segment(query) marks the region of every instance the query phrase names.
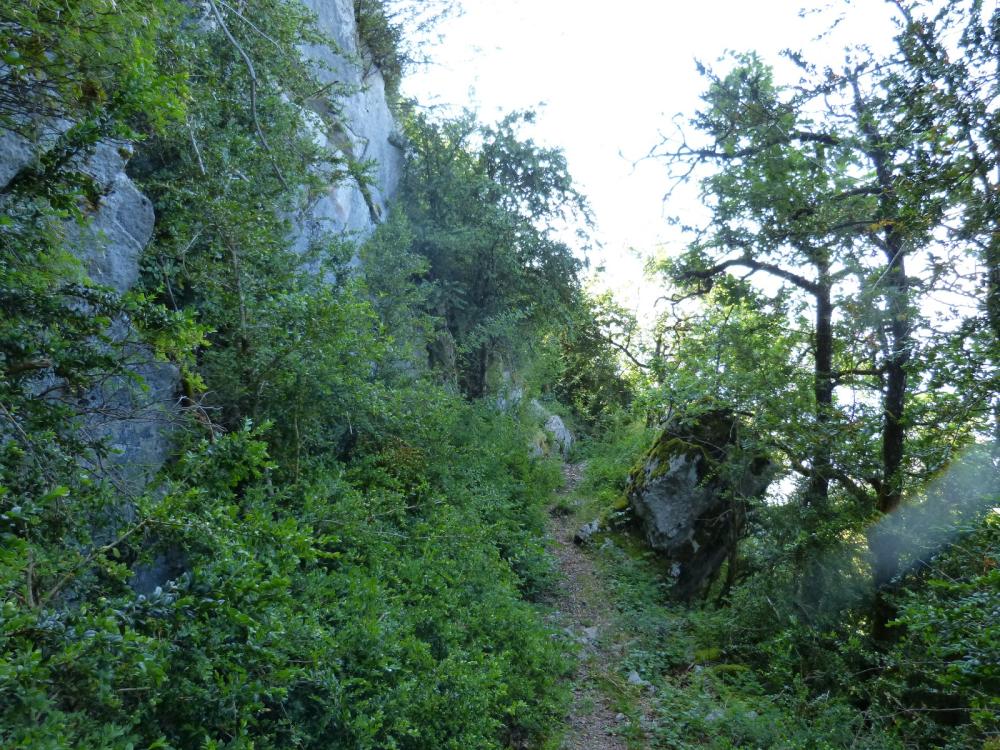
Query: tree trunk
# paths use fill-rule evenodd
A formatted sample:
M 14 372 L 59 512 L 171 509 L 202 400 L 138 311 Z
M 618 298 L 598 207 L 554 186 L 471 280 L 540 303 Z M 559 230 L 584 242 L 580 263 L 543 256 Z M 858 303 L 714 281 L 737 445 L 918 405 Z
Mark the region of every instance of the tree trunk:
M 818 279 L 813 292 L 816 304 L 816 314 L 814 338 L 814 412 L 815 426 L 809 458 L 811 466 L 807 489 L 803 498 L 803 504 L 821 512 L 828 507 L 831 466 L 831 439 L 827 431 L 832 416 L 834 384 L 833 377 L 833 309 L 831 286 L 826 269 L 818 262 Z M 804 613 L 812 613 L 822 599 L 824 586 L 821 576 L 822 568 L 817 559 L 817 550 L 803 545 L 797 552 L 795 560 L 799 571 L 797 602 Z M 810 531 L 814 530 L 821 518 L 810 516 L 807 521 Z
M 985 305 L 988 323 L 993 337 L 990 354 L 994 367 L 1000 367 L 1000 201 L 997 197 L 1000 192 L 1000 162 L 997 166 L 997 184 L 991 187 L 991 194 L 983 197 L 989 207 L 990 215 L 996 217 L 991 228 L 991 234 L 983 254 L 987 284 Z M 1000 447 L 1000 393 L 993 396 L 993 440 Z
M 906 367 L 910 358 L 912 345 L 908 309 L 908 284 L 905 273 L 904 252 L 901 239 L 895 229 L 889 229 L 886 240 L 887 267 L 883 278 L 887 291 L 886 310 L 890 350 L 886 354 L 885 370 L 886 376 L 883 400 L 884 420 L 882 443 L 882 482 L 877 495 L 877 509 L 883 517 L 895 511 L 902 502 L 902 476 L 905 442 L 904 414 L 907 382 Z M 887 624 L 895 615 L 895 610 L 887 597 L 887 588 L 899 571 L 899 553 L 900 541 L 896 533 L 879 523 L 868 533 L 873 562 L 873 580 L 876 590 L 876 597 L 873 624 L 873 636 L 879 640 L 886 640 L 890 635 Z
M 902 501 L 902 474 L 906 433 L 904 419 L 907 383 L 907 366 L 911 357 L 912 341 L 909 314 L 910 291 L 904 264 L 906 249 L 900 218 L 899 196 L 896 190 L 891 144 L 877 131 L 855 74 L 852 80 L 857 121 L 865 139 L 865 152 L 875 169 L 878 186 L 878 223 L 883 227 L 881 240 L 876 240 L 886 259 L 885 269 L 878 282 L 884 290 L 887 345 L 884 354 L 885 388 L 883 393 L 882 476 L 877 492 L 876 509 L 882 519 L 897 509 Z M 882 520 L 869 530 L 868 541 L 872 559 L 875 596 L 872 626 L 872 637 L 883 642 L 889 637 L 888 623 L 895 615 L 895 610 L 888 598 L 887 587 L 899 571 L 899 540 L 896 533 Z
M 810 505 L 822 507 L 828 504 L 831 461 L 830 449 L 831 441 L 827 431 L 832 414 L 834 384 L 833 377 L 833 305 L 831 297 L 831 285 L 826 273 L 821 268 L 815 294 L 816 306 L 814 376 L 815 415 L 816 429 L 812 451 L 812 470 L 805 502 Z

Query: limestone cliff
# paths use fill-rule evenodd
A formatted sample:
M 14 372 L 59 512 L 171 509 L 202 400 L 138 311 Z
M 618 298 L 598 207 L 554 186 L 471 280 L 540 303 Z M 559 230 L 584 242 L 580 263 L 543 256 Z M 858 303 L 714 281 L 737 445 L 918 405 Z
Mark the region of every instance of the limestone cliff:
M 348 233 L 359 239 L 364 238 L 385 215 L 388 202 L 395 193 L 402 171 L 402 151 L 396 144 L 397 126 L 385 94 L 385 85 L 381 71 L 366 61 L 366 54 L 359 40 L 352 0 L 302 0 L 316 16 L 319 29 L 334 42 L 335 47 L 314 45 L 303 50 L 306 58 L 316 62 L 317 75 L 323 84 L 339 86 L 348 93 L 336 103 L 340 106 L 336 112 L 321 111 L 334 126 L 328 128 L 320 118 L 309 118 L 311 128 L 320 144 L 331 148 L 358 162 L 369 164 L 371 183 L 361 184 L 356 180 L 331 184 L 326 192 L 314 199 L 300 227 L 298 240 L 307 242 L 318 232 Z M 325 102 L 317 108 L 330 106 Z
M 345 235 L 360 243 L 383 217 L 398 184 L 402 168 L 402 151 L 394 144 L 396 127 L 380 70 L 366 62 L 366 53 L 359 39 L 352 0 L 302 0 L 316 16 L 318 30 L 332 41 L 329 45 L 313 45 L 301 50 L 305 59 L 314 62 L 320 81 L 345 93 L 339 98 L 315 104 L 317 113 L 303 112 L 303 125 L 317 141 L 366 168 L 364 178 L 331 178 L 293 218 L 290 246 L 303 248 L 324 234 Z M 154 361 L 149 350 L 136 339 L 135 330 L 125 318 L 112 322 L 111 338 L 128 343 L 131 366 L 146 381 L 141 389 L 120 378 L 109 379 L 97 390 L 83 394 L 64 394 L 55 376 L 39 377 L 38 393 L 75 400 L 82 419 L 80 429 L 91 438 L 104 438 L 114 450 L 114 466 L 100 467 L 118 473 L 121 479 L 141 483 L 165 461 L 170 449 L 169 424 L 178 411 L 179 376 L 174 367 Z M 103 142 L 79 164 L 80 171 L 92 178 L 99 192 L 99 201 L 87 208 L 84 226 L 68 220 L 63 227 L 64 244 L 80 261 L 91 280 L 121 295 L 131 289 L 139 279 L 141 256 L 153 233 L 156 207 L 139 190 L 126 171 L 134 146 L 124 142 Z M 24 122 L 17 132 L 0 129 L 0 192 L 55 145 L 71 123 L 41 116 L 37 121 Z

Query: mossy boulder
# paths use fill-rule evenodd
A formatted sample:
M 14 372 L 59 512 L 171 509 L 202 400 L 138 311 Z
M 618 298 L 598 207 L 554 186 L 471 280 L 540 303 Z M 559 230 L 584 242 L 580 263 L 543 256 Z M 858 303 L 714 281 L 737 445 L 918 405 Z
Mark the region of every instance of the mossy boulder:
M 748 449 L 740 434 L 740 418 L 725 409 L 701 414 L 697 419 L 667 424 L 653 445 L 630 475 L 626 493 L 633 515 L 649 546 L 672 562 L 670 569 L 675 582 L 675 593 L 682 598 L 690 598 L 703 592 L 714 578 L 738 541 L 744 524 L 746 500 L 761 496 L 770 482 L 772 464 L 762 452 Z

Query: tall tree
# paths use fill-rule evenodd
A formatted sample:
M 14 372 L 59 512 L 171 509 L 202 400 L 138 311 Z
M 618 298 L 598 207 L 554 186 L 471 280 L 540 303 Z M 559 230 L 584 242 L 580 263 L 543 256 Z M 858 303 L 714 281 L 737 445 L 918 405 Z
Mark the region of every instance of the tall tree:
M 1000 175 L 1000 112 L 995 105 L 1000 94 L 1000 8 L 989 8 L 980 0 L 951 0 L 939 5 L 920 0 L 889 0 L 900 14 L 900 31 L 897 37 L 900 59 L 894 82 L 897 98 L 905 104 L 906 123 L 948 135 L 948 148 L 939 154 L 923 178 L 949 192 L 959 211 L 960 224 L 949 228 L 951 241 L 970 248 L 983 267 L 978 283 L 984 320 L 990 333 L 988 344 L 992 369 L 988 376 L 993 396 L 994 438 L 1000 440 L 1000 393 L 996 374 L 1000 363 Z
M 410 154 L 402 192 L 413 233 L 413 250 L 428 260 L 427 278 L 433 283 L 432 311 L 444 321 L 442 335 L 452 343 L 456 363 L 439 362 L 447 367 L 457 365 L 457 379 L 464 393 L 473 398 L 487 394 L 491 370 L 506 356 L 508 365 L 542 319 L 552 321 L 554 311 L 567 310 L 577 300 L 579 260 L 557 234 L 566 220 L 576 217 L 589 221 L 588 205 L 572 185 L 563 155 L 558 150 L 543 148 L 518 134 L 519 127 L 533 116 L 515 112 L 493 127 L 480 125 L 469 115 L 436 125 L 420 115 L 411 117 L 406 125 Z
M 909 397 L 924 375 L 916 356 L 917 300 L 929 289 L 908 272 L 909 259 L 919 257 L 918 267 L 932 265 L 931 248 L 951 200 L 942 180 L 929 179 L 948 140 L 945 130 L 918 118 L 901 91 L 898 59 L 876 66 L 862 49 L 840 70 L 819 70 L 796 58 L 807 74 L 795 91 L 776 89 L 769 70 L 753 56 L 742 57 L 732 72 L 723 78 L 710 73 L 705 109 L 692 121 L 708 142 L 694 147 L 686 142 L 660 152 L 684 179 L 706 163 L 716 171 L 702 180 L 703 193 L 714 220 L 679 260 L 666 265 L 676 280 L 707 282 L 740 268 L 748 275 L 764 272 L 807 298 L 814 314 L 811 352 L 814 379 L 812 423 L 815 427 L 801 466 L 809 477 L 804 499 L 810 504 L 827 503 L 830 480 L 835 480 L 877 517 L 894 512 L 902 500 L 911 460 L 907 450 Z M 844 451 L 854 441 L 836 428 L 836 386 L 844 385 L 863 395 L 876 385 L 881 407 L 877 415 L 881 458 L 876 469 L 863 455 Z M 882 530 L 870 536 L 874 583 L 881 592 L 899 571 L 899 540 Z M 890 617 L 880 596 L 875 629 Z M 942 283 L 941 273 L 929 275 L 931 282 Z M 840 342 L 835 335 L 838 325 L 844 333 Z
M 779 284 L 789 286 L 808 299 L 813 310 L 811 357 L 813 365 L 813 425 L 803 450 L 788 457 L 809 479 L 803 500 L 808 505 L 826 505 L 831 481 L 835 478 L 856 495 L 861 490 L 845 471 L 836 468 L 833 458 L 834 389 L 837 383 L 866 370 L 853 366 L 835 369 L 835 289 L 850 272 L 844 260 L 855 242 L 858 209 L 873 191 L 857 184 L 851 172 L 856 159 L 836 130 L 818 131 L 804 111 L 810 97 L 796 97 L 774 85 L 772 71 L 754 55 L 741 57 L 736 68 L 723 77 L 706 70 L 709 81 L 705 107 L 693 121 L 707 142 L 694 146 L 686 142 L 666 156 L 671 162 L 706 164 L 718 171 L 702 180 L 702 197 L 712 208 L 712 222 L 681 258 L 662 266 L 676 281 L 700 284 L 705 291 L 723 272 L 742 269 L 747 275 L 766 274 Z M 783 441 L 789 447 L 797 441 Z

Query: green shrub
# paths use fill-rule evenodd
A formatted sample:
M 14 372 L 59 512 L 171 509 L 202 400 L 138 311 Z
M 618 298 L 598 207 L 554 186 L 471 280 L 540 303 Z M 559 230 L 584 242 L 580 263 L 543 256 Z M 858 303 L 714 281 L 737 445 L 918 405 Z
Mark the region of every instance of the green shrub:
M 263 434 L 244 430 L 192 447 L 173 471 L 165 492 L 143 499 L 117 539 L 74 563 L 73 584 L 35 608 L 9 597 L 4 606 L 0 684 L 0 739 L 5 746 L 28 747 L 269 747 L 500 747 L 505 736 L 543 737 L 564 706 L 565 656 L 537 611 L 521 598 L 543 585 L 549 569 L 539 537 L 540 509 L 555 482 L 551 471 L 524 458 L 523 436 L 515 421 L 420 387 L 404 401 L 432 395 L 432 405 L 418 416 L 396 418 L 412 442 L 388 441 L 348 465 L 317 465 L 297 483 L 274 488 Z M 67 575 L 44 542 L 5 544 L 0 570 L 7 591 L 17 591 L 30 559 L 41 590 Z M 177 576 L 143 596 L 128 587 L 136 570 L 176 558 Z
M 466 401 L 399 366 L 401 350 L 385 327 L 401 320 L 425 321 L 422 289 L 388 307 L 376 292 L 402 279 L 383 275 L 368 287 L 343 271 L 352 247 L 333 237 L 297 253 L 288 247 L 289 221 L 308 195 L 358 168 L 315 146 L 302 124 L 300 104 L 318 88 L 297 49 L 319 39 L 300 4 L 287 0 L 253 3 L 256 30 L 226 11 L 231 31 L 256 64 L 256 93 L 244 58 L 218 26 L 192 23 L 185 5 L 141 8 L 135 3 L 82 3 L 88 37 L 34 58 L 33 65 L 86 66 L 82 48 L 105 43 L 111 66 L 95 56 L 92 78 L 116 105 L 88 110 L 90 99 L 66 99 L 85 122 L 66 136 L 65 148 L 81 153 L 105 136 L 133 133 L 146 137 L 129 169 L 156 206 L 156 237 L 143 259 L 142 288 L 126 299 L 90 285 L 64 245 L 59 225 L 100 196 L 62 161 L 20 180 L 0 222 L 3 237 L 0 405 L 0 746 L 23 748 L 433 748 L 499 748 L 512 741 L 543 743 L 565 707 L 566 654 L 530 599 L 544 592 L 553 570 L 542 541 L 544 508 L 559 480 L 558 467 L 528 457 L 528 432 L 516 418 Z M 85 441 L 77 429 L 81 415 L 70 401 L 39 396 L 41 378 L 61 378 L 78 394 L 114 376 L 142 385 L 128 358 L 129 348 L 106 333 L 112 319 L 126 313 L 158 354 L 179 364 L 202 419 L 178 425 L 176 456 L 144 495 L 128 494 L 80 460 L 108 458 L 111 447 Z M 62 33 L 55 4 L 39 2 L 10 11 L 48 40 Z M 381 233 L 389 259 L 409 253 L 405 223 Z M 135 89 L 143 65 L 150 88 Z

